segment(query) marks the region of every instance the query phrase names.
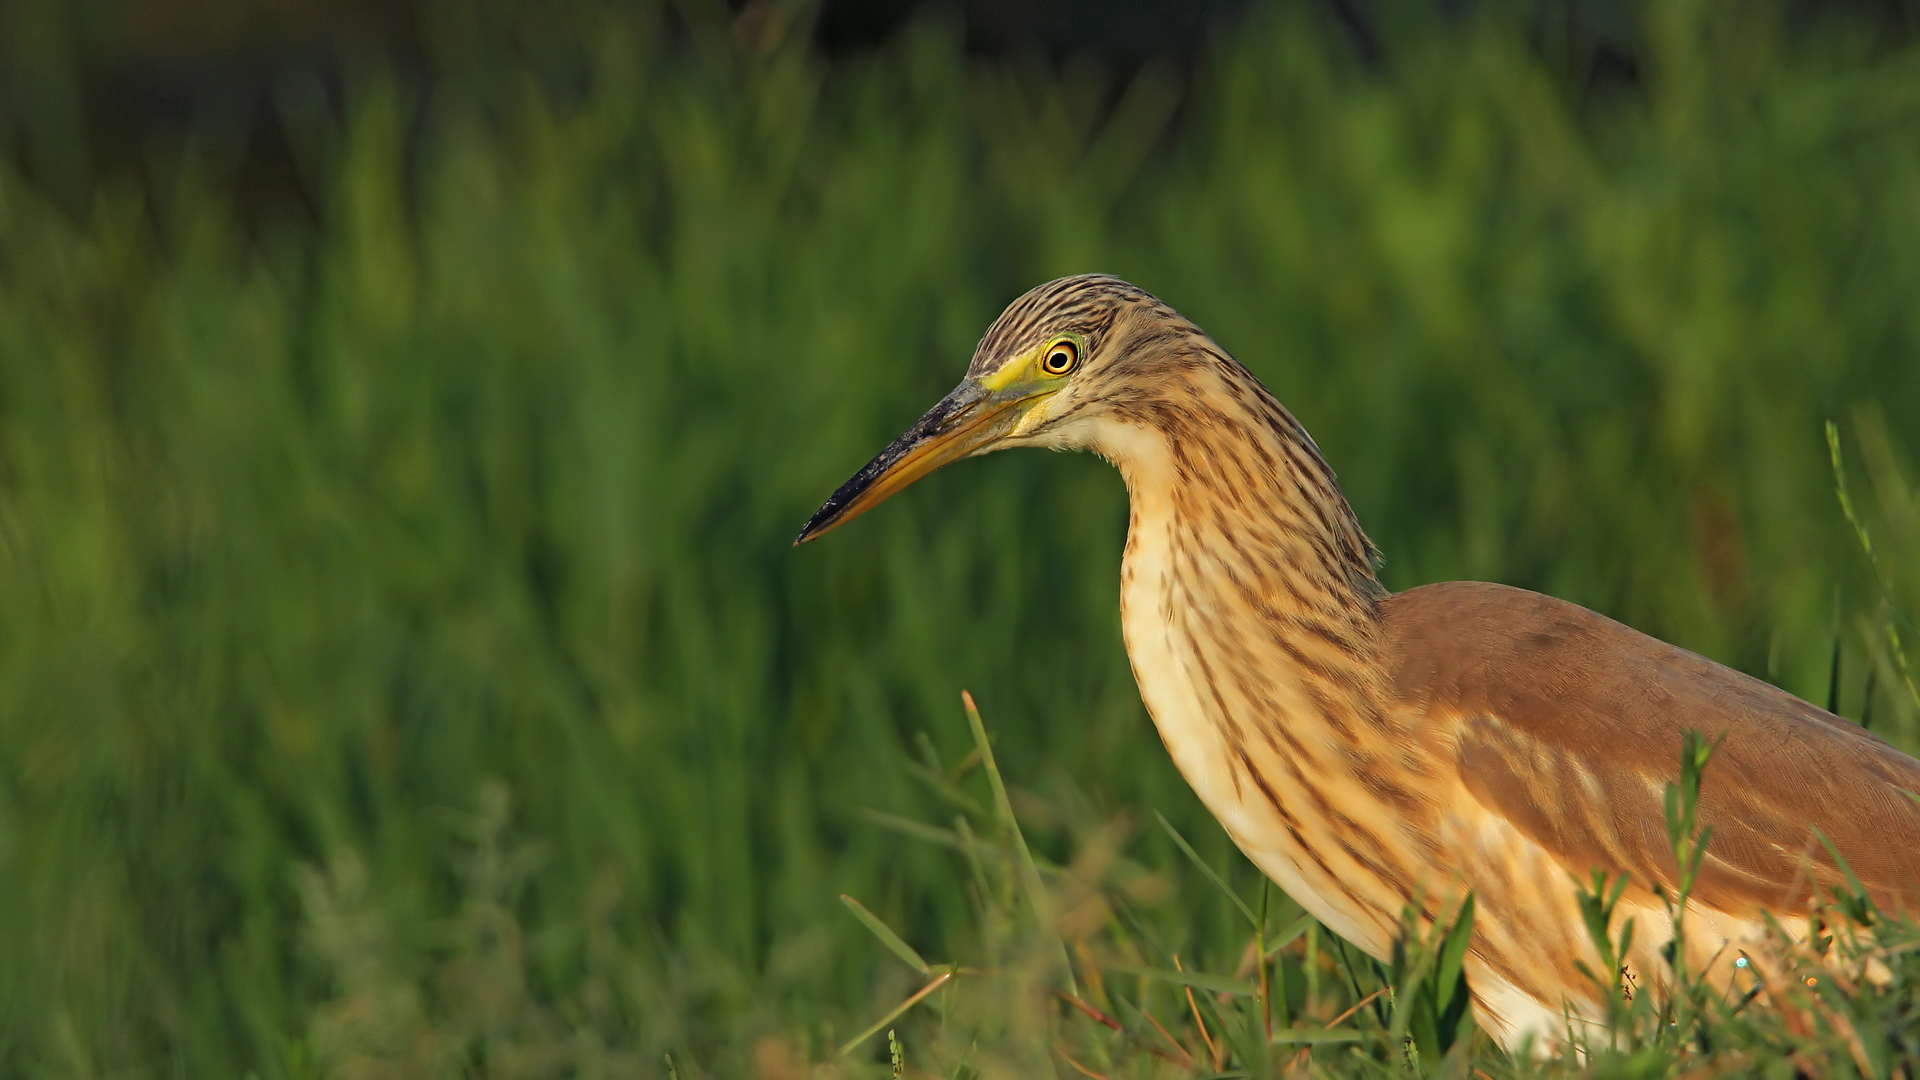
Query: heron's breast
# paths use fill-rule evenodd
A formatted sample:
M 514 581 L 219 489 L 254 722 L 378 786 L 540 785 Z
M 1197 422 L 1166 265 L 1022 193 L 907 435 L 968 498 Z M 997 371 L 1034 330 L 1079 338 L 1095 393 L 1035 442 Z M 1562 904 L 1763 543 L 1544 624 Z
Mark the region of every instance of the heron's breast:
M 1235 751 L 1218 708 L 1222 696 L 1203 683 L 1194 653 L 1206 645 L 1193 639 L 1189 622 L 1174 605 L 1195 599 L 1177 587 L 1170 525 L 1136 508 L 1123 565 L 1121 599 L 1123 636 L 1142 699 L 1176 767 L 1240 849 L 1270 878 L 1330 929 L 1377 956 L 1386 956 L 1391 940 L 1352 893 L 1331 878 L 1300 841 L 1300 832 L 1288 830 L 1277 806 L 1247 778 L 1236 779 Z M 1292 795 L 1269 781 L 1269 791 L 1284 798 Z M 1306 825 L 1308 832 L 1319 833 L 1318 822 Z
M 1227 747 L 1205 703 L 1191 667 L 1190 648 L 1173 605 L 1171 551 L 1166 524 L 1137 517 L 1130 532 L 1123 568 L 1121 607 L 1123 635 L 1132 669 L 1144 702 L 1176 766 L 1217 817 L 1237 813 L 1240 800 L 1234 796 Z

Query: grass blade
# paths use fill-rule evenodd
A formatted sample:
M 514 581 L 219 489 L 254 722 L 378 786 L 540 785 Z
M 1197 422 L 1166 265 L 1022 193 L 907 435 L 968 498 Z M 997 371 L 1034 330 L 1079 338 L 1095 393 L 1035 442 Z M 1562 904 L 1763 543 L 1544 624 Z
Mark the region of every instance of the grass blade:
M 1461 974 L 1465 955 L 1470 941 L 1474 918 L 1475 900 L 1473 893 L 1469 892 L 1456 914 L 1454 923 L 1447 933 L 1442 944 L 1435 971 L 1434 993 L 1439 1010 L 1446 1011 Z
M 1355 1029 L 1323 1029 L 1292 1028 L 1275 1030 L 1270 1041 L 1274 1045 L 1293 1044 L 1324 1044 L 1358 1042 L 1379 1034 L 1366 1032 Z
M 1846 860 L 1816 825 L 1811 831 L 1829 853 L 1842 873 L 1850 889 L 1850 898 L 1856 905 L 1855 910 L 1849 912 L 1858 923 L 1865 924 L 1867 920 L 1862 915 L 1864 906 L 1870 903 L 1867 893 Z
M 921 763 L 908 760 L 900 763 L 904 771 L 942 800 L 965 812 L 978 816 L 984 816 L 984 809 L 974 800 L 952 786 L 946 774 Z
M 953 977 L 953 972 L 942 972 L 919 990 L 858 1035 L 840 1047 L 837 1056 L 845 1056 L 868 1039 L 879 1033 L 903 1014 L 949 981 Z
M 1255 930 L 1261 929 L 1259 919 L 1251 909 L 1199 855 L 1196 851 L 1156 808 L 1155 813 L 1158 822 L 1194 865 L 1223 893 L 1234 903 Z
M 862 808 L 859 812 L 861 817 L 874 824 L 922 841 L 959 850 L 965 850 L 965 841 L 955 832 L 908 818 L 869 808 Z
M 1826 710 L 1835 715 L 1840 715 L 1840 693 L 1842 666 L 1842 651 L 1843 635 L 1841 621 L 1840 592 L 1837 586 L 1834 593 L 1832 621 L 1832 634 L 1833 638 L 1829 669 L 1829 683 Z
M 1880 575 L 1879 565 L 1870 534 L 1865 524 L 1856 513 L 1847 485 L 1837 426 L 1828 419 L 1825 429 L 1832 471 L 1835 479 L 1836 493 L 1846 520 L 1852 528 L 1866 556 L 1870 566 L 1884 591 L 1885 584 Z
M 1311 914 L 1303 914 L 1272 938 L 1268 943 L 1264 959 L 1268 960 L 1301 936 L 1315 921 Z
M 1050 902 L 1047 897 L 1033 856 L 1014 815 L 1006 789 L 976 705 L 970 692 L 962 690 L 962 701 L 982 764 L 987 773 L 998 815 L 1012 838 L 1017 851 L 1023 884 L 1035 916 L 1043 930 L 1051 934 L 1053 926 Z M 1080 991 L 1071 960 L 1063 942 L 1055 935 L 1062 966 L 1070 992 L 1080 997 Z
M 1148 978 L 1194 989 L 1240 996 L 1256 996 L 1259 987 L 1252 981 L 1201 972 L 1141 966 L 1116 966 L 1109 970 L 1125 974 Z
M 918 953 L 883 922 L 850 895 L 842 894 L 840 898 L 849 910 L 894 953 L 923 974 L 932 975 L 931 966 Z

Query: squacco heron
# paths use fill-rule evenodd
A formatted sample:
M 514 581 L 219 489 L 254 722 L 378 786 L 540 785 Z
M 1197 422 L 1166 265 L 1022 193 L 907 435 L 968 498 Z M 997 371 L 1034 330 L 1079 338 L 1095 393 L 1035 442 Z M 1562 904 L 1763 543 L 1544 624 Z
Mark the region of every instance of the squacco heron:
M 817 538 L 951 460 L 1015 446 L 1090 449 L 1119 468 L 1130 496 L 1130 521 L 1121 572 L 1122 633 L 1141 694 L 1174 763 L 1247 857 L 1324 924 L 1376 958 L 1387 959 L 1409 904 L 1437 918 L 1436 898 L 1472 890 L 1477 908 L 1466 969 L 1476 1021 L 1511 1049 L 1534 1035 L 1556 1042 L 1572 1019 L 1602 1015 L 1600 993 L 1575 962 L 1596 963 L 1571 882 L 1597 868 L 1632 878 L 1617 915 L 1639 920 L 1629 970 L 1658 979 L 1672 926 L 1653 890 L 1677 885 L 1662 805 L 1688 727 L 1721 740 L 1702 787 L 1698 815 L 1713 831 L 1687 917 L 1690 960 L 1723 978 L 1739 943 L 1760 935 L 1767 914 L 1804 933 L 1812 890 L 1844 880 L 1817 828 L 1882 908 L 1912 910 L 1920 882 L 1920 764 L 1855 725 L 1771 686 L 1568 602 L 1502 585 L 1452 581 L 1389 594 L 1375 577 L 1376 553 L 1311 437 L 1259 381 L 1193 324 L 1150 294 L 1109 275 L 1053 280 L 1014 301 L 982 338 L 964 381 L 829 498 L 795 542 Z

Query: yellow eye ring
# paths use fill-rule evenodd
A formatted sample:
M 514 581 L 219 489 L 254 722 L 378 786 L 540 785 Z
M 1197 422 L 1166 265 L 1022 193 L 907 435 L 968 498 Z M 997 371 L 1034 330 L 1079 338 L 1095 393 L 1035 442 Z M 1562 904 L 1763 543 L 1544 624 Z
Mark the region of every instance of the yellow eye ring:
M 1079 352 L 1071 340 L 1061 340 L 1051 346 L 1041 361 L 1040 366 L 1043 372 L 1052 376 L 1064 376 L 1076 368 L 1079 361 Z

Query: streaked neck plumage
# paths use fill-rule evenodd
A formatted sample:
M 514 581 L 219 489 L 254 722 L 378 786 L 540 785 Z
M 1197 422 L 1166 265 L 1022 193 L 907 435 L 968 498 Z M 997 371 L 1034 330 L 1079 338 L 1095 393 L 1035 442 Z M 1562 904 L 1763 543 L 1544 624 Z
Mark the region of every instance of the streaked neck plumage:
M 1122 578 L 1122 629 L 1141 694 L 1176 765 L 1249 857 L 1331 928 L 1377 956 L 1386 956 L 1401 910 L 1420 887 L 1415 871 L 1434 808 L 1414 793 L 1429 765 L 1416 733 L 1397 730 L 1380 664 L 1379 586 L 1372 569 L 1373 551 L 1310 437 L 1250 373 L 1196 331 L 1130 378 L 1139 392 L 1117 395 L 1086 441 L 1121 470 L 1130 492 L 1130 524 Z

